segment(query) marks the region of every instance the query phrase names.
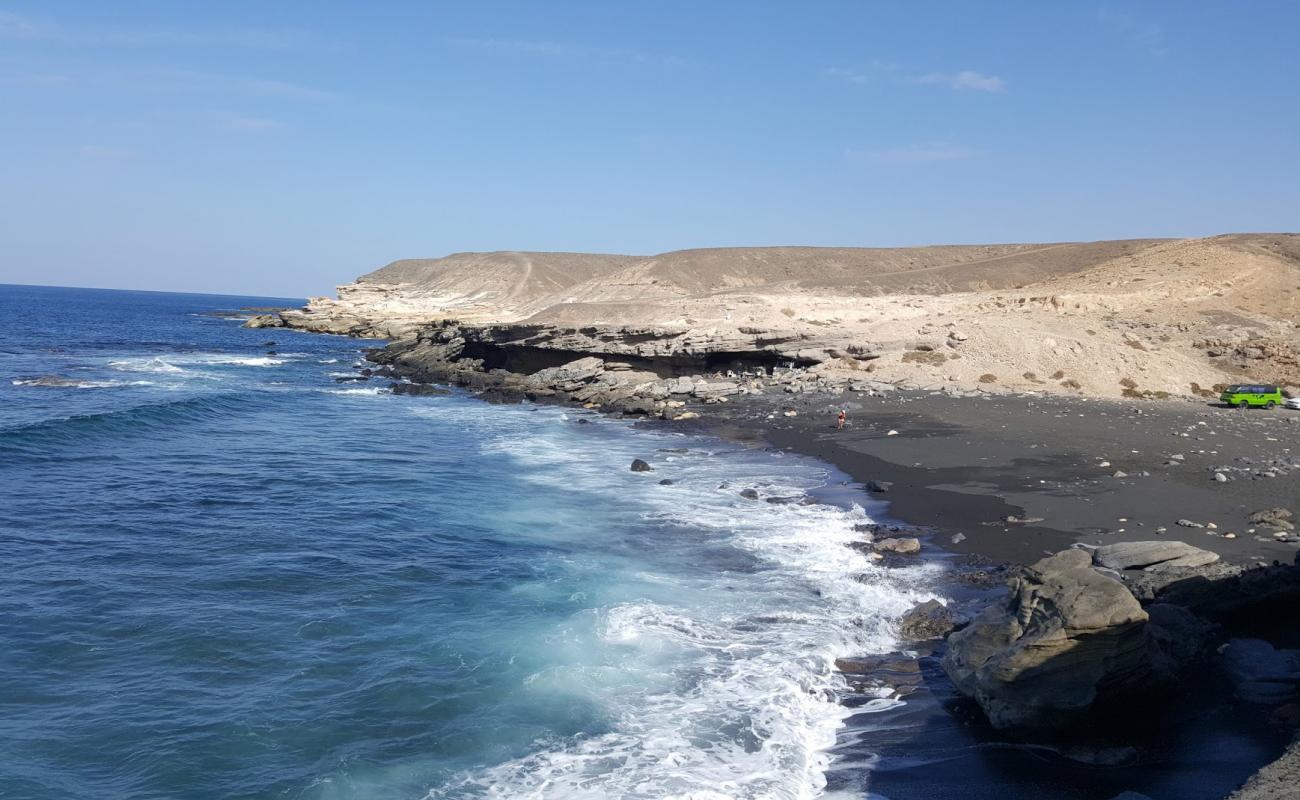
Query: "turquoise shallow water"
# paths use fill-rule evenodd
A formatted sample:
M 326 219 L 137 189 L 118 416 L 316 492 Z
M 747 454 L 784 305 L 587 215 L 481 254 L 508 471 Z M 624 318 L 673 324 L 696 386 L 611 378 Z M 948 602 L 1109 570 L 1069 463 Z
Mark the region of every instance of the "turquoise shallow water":
M 892 649 L 891 620 L 929 592 L 931 567 L 883 571 L 843 545 L 866 515 L 858 507 L 746 501 L 737 492 L 753 486 L 766 498 L 793 497 L 844 479 L 812 461 L 590 417 L 585 425 L 571 409 L 489 405 L 465 396 L 401 397 L 367 384 L 336 383 L 360 359 L 360 341 L 282 331 L 250 331 L 205 311 L 271 303 L 265 299 L 0 286 L 0 641 L 0 795 L 25 798 L 108 797 L 442 798 L 481 797 L 810 797 L 822 786 L 828 749 L 845 714 L 831 662 L 839 654 Z M 648 475 L 627 470 L 634 456 L 656 465 Z

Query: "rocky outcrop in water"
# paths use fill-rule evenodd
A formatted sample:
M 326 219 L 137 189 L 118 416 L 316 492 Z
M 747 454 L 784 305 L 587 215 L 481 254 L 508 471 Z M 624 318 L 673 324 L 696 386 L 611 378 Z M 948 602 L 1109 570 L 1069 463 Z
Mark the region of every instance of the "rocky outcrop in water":
M 1167 679 L 1156 667 L 1146 611 L 1120 581 L 1093 570 L 1092 556 L 1084 550 L 1066 550 L 1020 571 L 1010 582 L 1010 593 L 1006 603 L 985 609 L 969 626 L 949 637 L 943 668 L 960 692 L 975 699 L 996 728 L 1020 731 L 1052 731 L 1068 727 L 1090 710 L 1100 697 L 1111 698 L 1144 690 Z

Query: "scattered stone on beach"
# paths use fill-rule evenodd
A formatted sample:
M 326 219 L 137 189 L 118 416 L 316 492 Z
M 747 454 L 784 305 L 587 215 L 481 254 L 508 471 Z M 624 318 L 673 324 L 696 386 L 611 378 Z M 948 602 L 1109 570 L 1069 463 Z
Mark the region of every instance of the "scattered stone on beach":
M 639 458 L 635 458 L 631 463 L 630 470 L 634 472 L 651 472 L 655 470 L 645 461 Z
M 899 636 L 908 641 L 924 641 L 942 638 L 956 628 L 956 621 L 951 611 L 942 603 L 935 599 L 931 599 L 919 604 L 904 614 L 899 623 Z
M 885 481 L 869 480 L 864 484 L 864 488 L 869 492 L 874 493 L 888 493 L 893 486 L 893 482 Z
M 1222 472 L 1215 472 L 1213 476 L 1213 480 L 1220 483 L 1225 483 L 1229 480 L 1227 476 Z
M 959 544 L 967 538 L 964 534 L 959 532 L 953 535 L 950 540 L 952 544 Z
M 1102 546 L 1093 551 L 1092 558 L 1097 565 L 1115 570 L 1138 569 L 1148 570 L 1167 567 L 1197 567 L 1211 564 L 1219 560 L 1218 554 L 1175 540 L 1123 542 Z
M 1254 512 L 1249 516 L 1249 522 L 1258 525 L 1266 525 L 1277 529 L 1289 531 L 1295 529 L 1295 524 L 1291 521 L 1294 517 L 1293 512 L 1288 509 L 1279 507 L 1265 509 Z
M 787 410 L 783 412 L 783 416 L 788 417 L 796 417 L 798 414 L 798 412 L 794 410 Z
M 1196 529 L 1200 529 L 1205 527 L 1205 525 L 1188 519 L 1183 518 L 1177 520 L 1175 524 L 1181 527 Z
M 1002 518 L 1002 522 L 1010 524 L 1034 524 L 1045 521 L 1043 517 L 1022 517 L 1015 515 L 1008 515 Z
M 1019 572 L 1010 582 L 1010 595 L 1005 604 L 986 608 L 970 625 L 951 635 L 941 665 L 959 691 L 977 701 L 995 728 L 1024 731 L 1065 729 L 1090 709 L 1103 691 L 1110 698 L 1147 688 L 1156 678 L 1149 658 L 1148 615 L 1121 582 L 1094 571 L 1090 553 L 1073 548 L 1043 559 Z
M 902 555 L 913 555 L 920 552 L 921 546 L 919 539 L 912 537 L 891 537 L 876 542 L 874 546 L 878 552 L 887 552 Z

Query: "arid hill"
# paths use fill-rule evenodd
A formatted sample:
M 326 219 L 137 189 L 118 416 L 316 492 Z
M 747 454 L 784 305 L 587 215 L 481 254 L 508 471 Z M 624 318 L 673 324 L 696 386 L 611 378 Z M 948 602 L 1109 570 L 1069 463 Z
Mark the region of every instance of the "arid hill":
M 681 371 L 684 358 L 788 359 L 820 371 L 920 387 L 1071 392 L 1099 395 L 1195 394 L 1221 383 L 1247 379 L 1300 385 L 1300 234 L 1235 234 L 1201 239 L 1154 239 L 1077 243 L 874 248 L 787 247 L 694 249 L 647 256 L 523 252 L 459 253 L 439 259 L 398 261 L 339 288 L 339 299 L 315 298 L 304 311 L 284 313 L 284 323 L 294 327 L 401 338 L 431 324 L 490 327 L 493 346 L 642 359 L 652 369 L 657 358 Z

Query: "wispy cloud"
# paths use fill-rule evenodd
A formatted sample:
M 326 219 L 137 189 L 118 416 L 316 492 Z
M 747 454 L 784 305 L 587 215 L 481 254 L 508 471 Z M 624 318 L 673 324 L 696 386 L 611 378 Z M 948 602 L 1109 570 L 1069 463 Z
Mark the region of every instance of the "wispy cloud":
M 955 91 L 975 91 L 999 93 L 1007 91 L 1007 83 L 1003 78 L 970 70 L 963 70 L 953 73 L 934 72 L 921 74 L 910 73 L 898 65 L 886 62 L 874 61 L 865 67 L 858 68 L 832 67 L 825 70 L 825 75 L 830 78 L 854 84 L 865 84 L 878 80 L 901 84 L 945 86 Z
M 996 76 L 985 75 L 971 70 L 963 70 L 955 73 L 932 73 L 907 79 L 907 82 L 918 84 L 946 86 L 956 91 L 967 90 L 999 93 L 1005 92 L 1007 87 L 1004 79 Z
M 120 160 L 134 158 L 136 153 L 133 149 L 120 147 L 100 145 L 83 145 L 77 148 L 77 153 L 86 158 L 108 160 Z
M 323 101 L 338 98 L 337 94 L 331 91 L 290 81 L 251 76 L 162 67 L 140 69 L 116 70 L 85 77 L 85 83 L 101 88 L 122 92 L 152 94 L 198 95 L 247 98 L 263 97 L 305 101 Z
M 871 80 L 871 76 L 864 72 L 856 70 L 844 68 L 833 67 L 825 70 L 825 74 L 829 77 L 850 83 L 859 84 L 863 84 L 867 83 Z
M 1169 53 L 1163 30 L 1159 25 L 1139 21 L 1127 13 L 1104 7 L 1098 10 L 1097 15 L 1101 24 L 1117 35 L 1127 40 L 1132 47 L 1154 56 L 1161 57 Z
M 265 132 L 284 128 L 284 123 L 278 120 L 264 117 L 224 112 L 211 112 L 210 117 L 218 127 L 229 130 L 245 132 Z
M 151 26 L 126 27 L 110 26 L 69 26 L 50 19 L 43 19 L 0 11 L 0 39 L 80 46 L 151 47 L 216 47 L 281 50 L 320 45 L 313 35 L 301 30 L 248 28 L 217 28 L 193 29 Z
M 963 160 L 974 158 L 982 155 L 981 151 L 969 147 L 943 142 L 922 142 L 895 148 L 870 150 L 850 150 L 848 155 L 855 158 L 862 158 L 879 163 L 890 164 L 911 164 Z
M 628 48 L 546 40 L 530 40 L 466 37 L 446 37 L 442 40 L 450 46 L 531 56 L 574 59 L 581 58 L 622 61 L 651 64 L 684 65 L 694 63 L 691 59 Z
M 1 78 L 0 82 L 6 85 L 40 89 L 53 88 L 60 88 L 70 86 L 74 83 L 73 79 L 66 75 L 51 73 L 34 73 Z

